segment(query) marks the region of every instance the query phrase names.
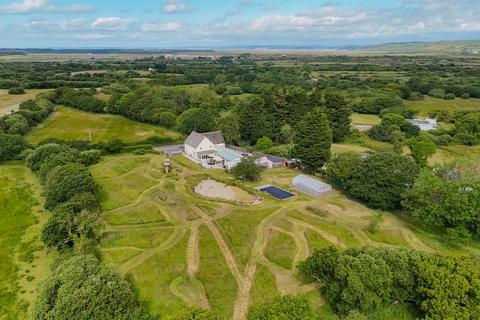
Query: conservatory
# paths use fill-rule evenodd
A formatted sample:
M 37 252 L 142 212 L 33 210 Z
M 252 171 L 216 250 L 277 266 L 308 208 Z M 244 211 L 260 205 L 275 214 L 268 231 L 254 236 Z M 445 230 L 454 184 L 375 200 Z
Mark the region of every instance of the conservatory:
M 322 182 L 316 179 L 304 175 L 300 175 L 292 179 L 292 185 L 297 189 L 302 192 L 303 192 L 312 196 L 318 196 L 329 193 L 332 191 L 331 185 Z

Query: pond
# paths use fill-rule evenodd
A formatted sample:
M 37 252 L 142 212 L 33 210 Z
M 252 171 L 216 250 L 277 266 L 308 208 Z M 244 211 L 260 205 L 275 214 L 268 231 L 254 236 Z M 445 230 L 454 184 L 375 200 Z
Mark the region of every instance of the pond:
M 238 187 L 234 186 L 230 186 L 212 179 L 208 179 L 201 181 L 198 185 L 194 187 L 194 191 L 198 194 L 202 196 L 214 199 L 219 199 L 233 201 L 238 202 L 244 204 L 255 204 L 260 203 L 262 199 L 256 196 L 251 194 L 244 190 Z

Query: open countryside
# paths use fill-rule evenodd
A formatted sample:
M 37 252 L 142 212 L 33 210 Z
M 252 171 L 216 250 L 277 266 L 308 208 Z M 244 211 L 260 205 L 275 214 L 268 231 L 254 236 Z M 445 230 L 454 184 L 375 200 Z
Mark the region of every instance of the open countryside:
M 0 10 L 0 320 L 478 320 L 480 313 L 480 39 L 480 2 L 467 0 L 447 1 L 386 0 L 382 1 L 263 1 L 171 0 L 126 2 L 79 0 L 2 0 Z

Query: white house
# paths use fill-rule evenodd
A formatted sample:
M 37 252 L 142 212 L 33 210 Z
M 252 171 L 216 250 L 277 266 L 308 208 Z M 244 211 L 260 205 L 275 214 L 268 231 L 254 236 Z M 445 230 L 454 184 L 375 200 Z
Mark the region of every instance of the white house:
M 243 157 L 242 155 L 238 153 L 233 150 L 226 148 L 216 153 L 216 159 L 220 160 L 222 164 L 223 167 L 229 171 L 235 167 L 241 160 Z
M 437 121 L 436 119 L 428 118 L 423 118 L 425 119 L 419 118 L 415 118 L 413 119 L 408 119 L 408 122 L 419 127 L 421 131 L 426 131 L 430 130 L 435 129 L 437 125 Z
M 204 160 L 213 159 L 216 155 L 218 151 L 225 149 L 225 141 L 223 135 L 219 130 L 215 132 L 211 132 L 203 133 L 192 132 L 187 138 L 184 145 L 185 149 L 185 153 L 192 158 L 199 160 Z

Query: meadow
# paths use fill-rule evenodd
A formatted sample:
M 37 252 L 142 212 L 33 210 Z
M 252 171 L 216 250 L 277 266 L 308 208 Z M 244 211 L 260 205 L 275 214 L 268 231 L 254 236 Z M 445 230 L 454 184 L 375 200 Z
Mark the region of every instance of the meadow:
M 175 138 L 180 134 L 158 126 L 138 122 L 127 119 L 121 116 L 106 114 L 97 114 L 86 112 L 71 108 L 61 106 L 57 106 L 55 112 L 46 121 L 34 128 L 27 138 L 28 143 L 38 143 L 48 138 L 54 138 L 68 140 L 86 140 L 94 143 L 118 138 L 126 142 L 131 142 L 141 140 L 153 136 L 163 136 Z
M 8 90 L 4 89 L 0 89 L 0 116 L 10 113 L 10 110 L 17 109 L 19 104 L 27 100 L 35 98 L 36 95 L 43 92 L 47 91 L 49 90 L 43 89 L 26 89 L 25 91 L 26 93 L 22 95 L 12 95 L 8 94 Z
M 480 255 L 480 247 L 476 242 L 461 249 L 451 248 L 442 243 L 442 234 L 420 229 L 393 213 L 369 209 L 338 191 L 319 198 L 312 198 L 291 188 L 291 180 L 299 171 L 288 169 L 273 169 L 265 171 L 259 182 L 236 182 L 222 170 L 205 170 L 181 156 L 173 158 L 173 170 L 167 174 L 162 172 L 163 155 L 121 155 L 108 157 L 91 168 L 101 190 L 100 202 L 104 212 L 105 227 L 100 247 L 106 263 L 133 277 L 141 299 L 155 316 L 165 316 L 192 305 L 221 312 L 240 320 L 251 305 L 268 299 L 278 294 L 300 294 L 310 300 L 326 319 L 337 319 L 323 300 L 317 286 L 304 283 L 295 266 L 315 249 L 331 245 L 343 248 L 370 244 L 385 246 L 403 246 L 429 252 Z M 233 183 L 250 193 L 258 185 L 273 184 L 294 192 L 297 196 L 284 202 L 262 194 L 263 201 L 256 205 L 244 205 L 204 198 L 193 193 L 193 184 L 198 182 L 197 176 Z M 400 313 L 405 320 L 415 318 L 409 306 L 398 306 L 384 311 L 382 319 L 395 319 Z M 368 229 L 369 222 L 380 215 L 379 231 L 371 233 Z
M 29 319 L 29 308 L 35 297 L 37 285 L 49 274 L 53 254 L 45 249 L 39 238 L 41 228 L 48 217 L 43 209 L 39 186 L 35 178 L 24 165 L 9 164 L 0 166 L 0 290 L 0 319 Z
M 456 98 L 452 100 L 448 100 L 427 96 L 422 100 L 414 100 L 416 101 L 406 100 L 405 102 L 406 106 L 410 107 L 415 111 L 417 111 L 420 116 L 428 116 L 429 112 L 436 110 L 444 110 L 450 112 L 472 110 L 480 111 L 480 99 L 473 99 L 475 98 L 466 99 Z

